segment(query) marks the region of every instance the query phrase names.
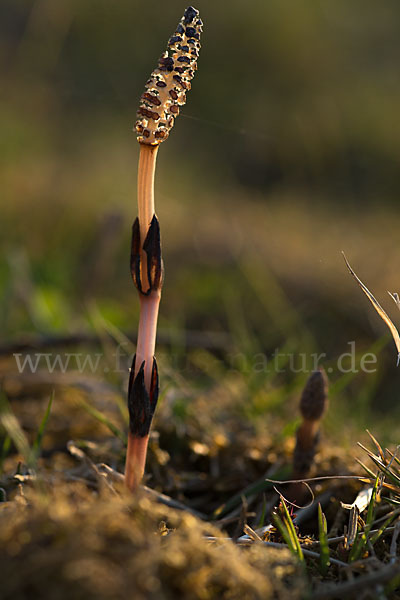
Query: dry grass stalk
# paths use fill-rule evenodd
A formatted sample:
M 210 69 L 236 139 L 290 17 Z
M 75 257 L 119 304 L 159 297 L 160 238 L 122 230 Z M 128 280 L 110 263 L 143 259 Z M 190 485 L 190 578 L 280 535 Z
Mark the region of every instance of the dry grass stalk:
M 400 336 L 397 329 L 385 311 L 369 290 L 363 283 L 356 274 L 350 265 L 344 253 L 342 252 L 346 265 L 350 273 L 357 282 L 360 287 L 365 294 L 368 298 L 378 314 L 388 327 L 391 333 L 397 349 L 398 354 L 397 363 L 398 366 L 400 363 Z M 393 293 L 388 292 L 398 307 L 400 308 L 400 302 L 399 297 L 397 293 L 391 294 Z
M 200 45 L 199 41 L 202 25 L 198 11 L 192 7 L 188 7 L 158 64 L 146 84 L 146 88 L 141 97 L 135 127 L 140 148 L 138 172 L 138 216 L 133 226 L 132 236 L 131 269 L 133 280 L 139 292 L 140 304 L 140 316 L 136 354 L 131 369 L 128 394 L 130 422 L 125 472 L 125 482 L 129 489 L 135 490 L 143 477 L 150 428 L 158 397 L 158 374 L 156 361 L 154 356 L 158 314 L 163 278 L 159 221 L 155 215 L 154 194 L 154 178 L 159 144 L 167 138 L 182 105 L 186 102 L 185 92 L 190 89 L 190 82 L 194 75 Z

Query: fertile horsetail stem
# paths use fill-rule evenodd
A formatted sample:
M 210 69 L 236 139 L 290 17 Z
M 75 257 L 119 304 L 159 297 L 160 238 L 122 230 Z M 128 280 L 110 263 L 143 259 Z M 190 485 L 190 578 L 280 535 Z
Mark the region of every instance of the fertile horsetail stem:
M 305 477 L 311 468 L 319 438 L 319 433 L 320 423 L 328 404 L 328 384 L 326 375 L 324 370 L 322 368 L 313 372 L 308 379 L 302 393 L 300 404 L 300 410 L 302 422 L 297 431 L 297 436 L 293 466 L 295 478 Z
M 321 420 L 328 406 L 328 381 L 324 370 L 321 367 L 319 370 L 312 372 L 304 387 L 300 401 L 300 410 L 302 421 L 297 431 L 296 438 L 296 444 L 293 457 L 293 479 L 303 479 L 307 477 L 312 466 L 320 435 L 320 426 Z M 302 501 L 305 489 L 301 483 L 292 483 L 288 489 L 287 496 L 291 501 L 298 503 Z
M 163 278 L 163 266 L 161 254 L 160 227 L 155 213 L 154 194 L 154 178 L 159 144 L 168 137 L 180 108 L 186 102 L 186 93 L 190 88 L 197 65 L 202 27 L 198 11 L 192 7 L 188 7 L 159 62 L 146 84 L 144 92 L 141 97 L 135 127 L 140 148 L 138 171 L 138 216 L 133 225 L 132 233 L 131 266 L 132 277 L 139 293 L 140 303 L 140 315 L 136 353 L 131 369 L 128 393 L 128 403 L 130 422 L 125 471 L 125 481 L 128 488 L 134 491 L 139 484 L 144 472 L 150 428 L 158 397 L 158 370 L 154 355 L 158 314 Z

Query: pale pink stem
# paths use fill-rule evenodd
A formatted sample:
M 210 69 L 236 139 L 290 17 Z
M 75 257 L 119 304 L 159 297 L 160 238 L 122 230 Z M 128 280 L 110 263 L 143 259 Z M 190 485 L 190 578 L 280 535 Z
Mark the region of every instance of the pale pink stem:
M 142 479 L 144 473 L 149 435 L 142 437 L 133 436 L 129 431 L 128 438 L 128 442 L 126 455 L 125 476 L 125 484 L 131 491 L 135 491 L 139 485 Z
M 139 293 L 140 303 L 140 315 L 134 376 L 136 376 L 144 360 L 145 363 L 144 376 L 146 390 L 150 395 L 150 389 L 155 348 L 158 313 L 161 294 L 161 289 L 154 290 L 147 296 Z M 138 172 L 138 214 L 141 244 L 143 246 L 154 212 L 154 176 L 158 146 L 151 146 L 140 143 L 140 150 Z M 125 470 L 125 484 L 132 491 L 136 490 L 142 478 L 144 473 L 149 435 L 138 437 L 129 432 Z M 149 283 L 147 275 L 147 255 L 142 249 L 141 253 L 140 266 L 142 288 L 145 293 L 149 288 Z
M 150 390 L 151 377 L 155 348 L 158 312 L 161 295 L 161 290 L 152 291 L 149 296 L 140 296 L 140 316 L 136 354 L 135 376 L 139 370 L 141 365 L 145 360 L 145 385 L 147 390 Z
M 158 150 L 158 146 L 153 146 L 140 144 L 139 162 L 138 169 L 138 214 L 141 244 L 143 245 L 152 219 L 155 213 L 154 198 L 154 181 L 156 162 Z M 146 253 L 142 251 L 141 256 L 141 280 L 143 292 L 147 291 L 149 287 L 147 275 L 147 257 Z

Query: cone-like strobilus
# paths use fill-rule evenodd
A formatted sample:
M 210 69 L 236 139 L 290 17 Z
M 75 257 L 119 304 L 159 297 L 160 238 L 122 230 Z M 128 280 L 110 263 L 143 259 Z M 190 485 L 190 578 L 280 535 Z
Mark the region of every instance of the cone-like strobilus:
M 128 403 L 130 423 L 125 471 L 125 481 L 130 490 L 135 490 L 143 477 L 150 428 L 158 397 L 158 377 L 157 364 L 154 355 L 158 314 L 163 278 L 163 266 L 161 254 L 160 229 L 154 206 L 154 176 L 159 143 L 166 140 L 182 105 L 186 103 L 186 92 L 191 88 L 191 81 L 197 68 L 202 22 L 196 9 L 188 6 L 173 36 L 169 39 L 167 49 L 160 58 L 157 66 L 146 83 L 145 90 L 141 97 L 135 127 L 140 148 L 138 172 L 138 216 L 133 225 L 131 257 L 131 273 L 139 294 L 140 304 L 140 317 L 136 353 L 131 369 L 128 394 Z

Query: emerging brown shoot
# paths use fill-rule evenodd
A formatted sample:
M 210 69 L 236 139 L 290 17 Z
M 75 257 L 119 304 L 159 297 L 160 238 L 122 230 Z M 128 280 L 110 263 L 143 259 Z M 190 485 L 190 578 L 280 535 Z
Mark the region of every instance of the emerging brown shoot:
M 312 372 L 306 383 L 301 396 L 300 405 L 300 410 L 302 421 L 297 431 L 296 440 L 296 444 L 293 457 L 293 479 L 303 479 L 307 477 L 310 471 L 319 441 L 320 435 L 320 423 L 328 405 L 328 381 L 324 370 L 321 367 L 319 370 Z M 304 492 L 305 488 L 300 484 L 293 483 L 288 494 L 291 500 L 296 501 L 301 501 L 301 497 Z
M 326 410 L 328 402 L 327 391 L 328 385 L 326 375 L 324 370 L 322 368 L 313 372 L 308 379 L 302 393 L 300 404 L 300 410 L 302 418 L 302 422 L 297 431 L 297 439 L 294 454 L 294 470 L 295 478 L 305 477 L 308 473 L 312 464 L 319 439 L 319 430 L 321 420 Z
M 140 297 L 140 316 L 136 354 L 131 369 L 128 394 L 128 403 L 130 422 L 125 472 L 125 483 L 129 489 L 134 490 L 138 487 L 144 472 L 150 428 L 158 397 L 158 374 L 156 360 L 154 356 L 158 314 L 163 278 L 163 268 L 159 222 L 155 213 L 154 194 L 154 177 L 159 144 L 167 138 L 182 105 L 186 99 L 185 92 L 190 89 L 190 82 L 197 67 L 196 63 L 200 47 L 199 39 L 202 26 L 198 11 L 188 6 L 173 36 L 169 39 L 167 51 L 161 56 L 157 67 L 151 75 L 140 101 L 135 127 L 140 147 L 138 174 L 138 216 L 132 227 L 131 274 Z

